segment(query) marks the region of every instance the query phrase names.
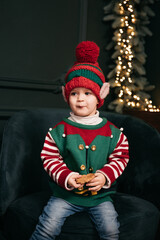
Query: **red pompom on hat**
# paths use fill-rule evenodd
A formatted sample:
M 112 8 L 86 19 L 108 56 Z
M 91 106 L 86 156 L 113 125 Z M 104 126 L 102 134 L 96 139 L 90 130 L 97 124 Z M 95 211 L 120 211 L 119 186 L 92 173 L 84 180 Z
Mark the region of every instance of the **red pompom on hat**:
M 99 48 L 95 42 L 88 41 L 85 41 L 81 42 L 81 43 L 77 45 L 76 50 L 76 54 L 77 62 L 82 63 L 86 63 L 84 62 L 88 63 L 87 62 L 95 64 L 97 62 L 99 55 L 99 50 L 100 52 Z
M 72 89 L 79 87 L 83 87 L 92 90 L 94 94 L 95 94 L 99 101 L 98 108 L 102 106 L 104 102 L 104 101 L 100 96 L 100 90 L 102 86 L 105 82 L 105 78 L 103 72 L 99 66 L 98 62 L 99 52 L 100 51 L 98 46 L 95 42 L 89 41 L 84 41 L 80 43 L 79 43 L 76 48 L 75 53 L 77 61 L 75 63 L 67 73 L 65 79 L 65 94 L 67 101 L 69 100 L 69 96 Z

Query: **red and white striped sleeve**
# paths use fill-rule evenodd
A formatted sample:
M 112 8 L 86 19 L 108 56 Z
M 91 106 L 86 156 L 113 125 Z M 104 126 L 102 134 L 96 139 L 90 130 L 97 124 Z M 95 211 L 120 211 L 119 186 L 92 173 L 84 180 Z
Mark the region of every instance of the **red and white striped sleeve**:
M 53 180 L 54 181 L 59 185 L 62 187 L 67 189 L 68 190 L 72 190 L 72 188 L 68 188 L 67 185 L 67 183 L 68 179 L 73 172 L 70 170 L 68 168 L 65 163 L 64 164 L 63 158 L 60 154 L 59 150 L 54 140 L 51 136 L 49 132 L 48 132 L 46 136 L 43 148 L 41 152 L 41 158 L 43 162 L 43 166 L 45 170 Z
M 107 180 L 107 184 L 102 188 L 109 188 L 111 185 L 123 172 L 128 163 L 129 159 L 129 148 L 128 141 L 126 137 L 123 133 L 121 133 L 117 144 L 113 152 L 110 155 L 107 164 L 104 165 L 102 169 L 101 169 L 96 172 L 100 172 L 104 174 Z

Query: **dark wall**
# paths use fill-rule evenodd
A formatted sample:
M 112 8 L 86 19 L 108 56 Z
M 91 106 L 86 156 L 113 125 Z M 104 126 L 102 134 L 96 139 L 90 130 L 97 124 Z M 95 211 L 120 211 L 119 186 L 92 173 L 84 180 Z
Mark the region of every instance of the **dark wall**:
M 0 137 L 2 133 L 5 121 L 15 112 L 20 110 L 41 107 L 67 107 L 62 98 L 61 94 L 55 94 L 60 87 L 64 78 L 62 75 L 74 63 L 74 50 L 77 43 L 83 40 L 94 40 L 101 48 L 99 63 L 106 76 L 109 70 L 108 66 L 110 62 L 110 53 L 105 50 L 105 47 L 112 36 L 112 31 L 110 23 L 106 23 L 102 20 L 104 15 L 103 8 L 107 2 L 106 0 L 40 0 L 1 0 L 0 3 Z M 160 69 L 159 64 L 160 48 L 159 44 L 160 40 L 160 30 L 159 26 L 160 20 L 160 1 L 156 1 L 152 7 L 156 14 L 151 20 L 150 29 L 153 33 L 153 37 L 147 37 L 146 42 L 146 52 L 148 56 L 146 64 L 147 73 L 147 77 L 150 83 L 156 85 L 156 89 L 152 93 L 152 99 L 155 104 L 160 105 Z M 111 96 L 109 96 L 106 101 L 103 109 L 106 109 L 107 101 L 110 101 Z
M 61 88 L 57 86 L 62 85 L 61 75 L 74 63 L 74 49 L 78 42 L 82 40 L 84 32 L 81 22 L 83 22 L 85 17 L 85 3 L 81 0 L 67 0 L 63 1 L 57 0 L 34 0 L 1 0 L 0 3 L 0 136 L 1 136 L 5 122 L 14 112 L 27 109 L 42 107 L 46 107 L 50 108 L 55 107 L 66 107 L 66 106 L 60 94 L 57 98 L 56 92 Z
M 147 78 L 150 83 L 154 85 L 155 85 L 155 89 L 151 92 L 153 103 L 160 107 L 160 0 L 158 0 L 152 5 L 151 5 L 153 12 L 154 10 L 155 16 L 156 17 L 151 18 L 150 21 L 149 28 L 152 32 L 153 36 L 149 37 L 146 38 L 145 48 L 147 56 L 145 68 L 147 73 Z

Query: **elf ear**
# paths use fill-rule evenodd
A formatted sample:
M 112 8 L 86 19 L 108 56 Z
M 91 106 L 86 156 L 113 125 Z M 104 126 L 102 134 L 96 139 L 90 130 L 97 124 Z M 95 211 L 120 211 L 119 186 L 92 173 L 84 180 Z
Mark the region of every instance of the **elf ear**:
M 62 94 L 65 102 L 67 102 L 66 96 L 65 93 L 65 88 L 66 87 L 62 86 Z
M 109 94 L 110 84 L 107 82 L 103 83 L 103 84 L 100 90 L 100 97 L 101 99 L 105 99 L 108 94 Z

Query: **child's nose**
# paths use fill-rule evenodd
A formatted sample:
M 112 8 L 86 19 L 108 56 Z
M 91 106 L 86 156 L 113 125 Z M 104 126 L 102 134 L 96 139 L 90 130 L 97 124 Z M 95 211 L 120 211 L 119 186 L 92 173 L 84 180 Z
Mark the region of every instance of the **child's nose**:
M 84 95 L 83 94 L 79 94 L 78 97 L 78 101 L 83 101 L 84 99 Z

